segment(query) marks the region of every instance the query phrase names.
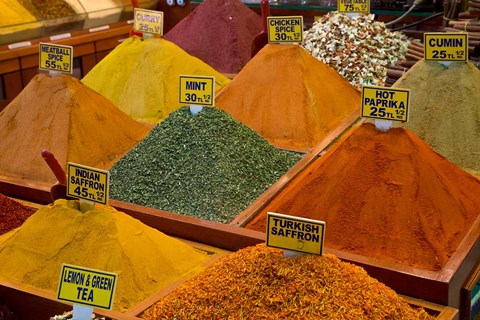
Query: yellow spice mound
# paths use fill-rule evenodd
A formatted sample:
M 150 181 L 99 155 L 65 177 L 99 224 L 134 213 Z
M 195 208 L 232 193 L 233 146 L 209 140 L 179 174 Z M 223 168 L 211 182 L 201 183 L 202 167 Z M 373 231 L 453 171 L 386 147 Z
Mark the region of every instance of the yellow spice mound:
M 0 27 L 10 26 L 28 23 L 32 22 L 37 20 L 31 13 L 16 0 L 0 0 Z
M 203 270 L 203 263 L 208 259 L 207 255 L 178 240 L 172 238 L 111 207 L 98 205 L 92 210 L 83 213 L 78 210 L 78 201 L 57 200 L 54 204 L 41 208 L 20 227 L 0 237 L 0 277 L 56 292 L 62 263 L 117 273 L 118 277 L 114 305 L 114 310 L 125 311 L 165 286 L 181 278 Z
M 137 37 L 130 37 L 116 48 L 92 69 L 82 80 L 88 86 L 108 98 L 120 109 L 135 119 L 153 124 L 162 121 L 172 112 L 181 107 L 179 103 L 179 75 L 215 76 L 216 88 L 217 92 L 230 81 L 230 80 L 199 59 L 190 55 L 173 43 L 163 39 L 157 38 L 143 40 Z

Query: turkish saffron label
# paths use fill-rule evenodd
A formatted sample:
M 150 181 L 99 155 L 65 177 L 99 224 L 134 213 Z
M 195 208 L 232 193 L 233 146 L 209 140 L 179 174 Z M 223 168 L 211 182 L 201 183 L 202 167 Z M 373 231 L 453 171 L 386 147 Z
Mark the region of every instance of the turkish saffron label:
M 108 199 L 109 181 L 109 172 L 107 171 L 73 163 L 68 163 L 67 173 L 68 177 L 67 190 L 67 196 L 91 201 L 103 204 L 107 204 Z
M 303 43 L 303 16 L 278 16 L 276 17 L 267 17 L 268 35 L 268 39 L 269 43 Z
M 364 86 L 362 89 L 362 117 L 369 118 L 380 119 L 404 122 L 408 122 L 408 111 L 410 95 L 410 90 L 406 89 L 398 89 L 370 86 Z
M 112 310 L 113 305 L 114 295 L 116 286 L 117 274 L 93 269 L 85 268 L 67 264 L 63 264 L 62 266 L 59 284 L 57 294 L 57 299 L 60 300 L 92 307 Z
M 215 77 L 203 76 L 194 76 L 180 75 L 180 87 L 179 100 L 180 104 L 196 105 L 207 106 L 214 106 L 215 90 Z
M 368 0 L 338 0 L 338 8 L 337 8 L 339 12 L 348 13 L 363 13 L 368 14 L 370 11 L 370 1 Z
M 325 231 L 325 222 L 315 220 L 292 216 L 277 213 L 267 212 L 267 235 L 266 246 L 273 247 L 298 252 L 316 254 L 321 255 L 323 252 L 323 247 Z
M 467 61 L 468 53 L 468 37 L 466 33 L 425 33 L 424 36 L 425 56 L 424 57 L 426 61 Z
M 73 70 L 73 46 L 68 46 L 45 43 L 39 43 L 39 69 L 47 71 L 54 71 L 64 73 L 71 74 Z
M 163 35 L 163 12 L 161 11 L 150 10 L 138 8 L 134 8 L 134 25 L 133 27 L 136 32 L 148 33 L 152 34 Z

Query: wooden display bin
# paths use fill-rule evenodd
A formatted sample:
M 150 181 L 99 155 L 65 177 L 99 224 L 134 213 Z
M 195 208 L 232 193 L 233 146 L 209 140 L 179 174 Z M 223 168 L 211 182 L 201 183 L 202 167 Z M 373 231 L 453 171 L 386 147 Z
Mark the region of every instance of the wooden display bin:
M 460 310 L 461 319 L 470 320 L 470 318 L 466 318 L 466 308 L 470 306 L 469 301 L 465 301 L 470 297 L 473 286 L 466 283 L 475 268 L 480 262 L 480 215 L 479 215 L 456 250 L 442 270 L 438 271 L 429 271 L 400 264 L 387 262 L 364 256 L 343 251 L 325 248 L 325 252 L 334 254 L 341 259 L 363 267 L 371 276 L 386 284 L 398 293 L 443 305 L 451 306 Z M 232 221 L 232 225 L 243 227 L 255 216 L 263 211 L 273 200 L 300 172 L 295 172 L 295 175 L 285 175 L 285 180 L 279 181 L 268 190 L 249 207 Z
M 81 78 L 89 71 L 107 54 L 120 43 L 121 39 L 126 39 L 129 35 L 132 25 L 125 22 L 122 22 L 110 25 L 109 24 L 108 29 L 92 30 L 83 30 L 72 32 L 71 37 L 52 41 L 52 37 L 42 37 L 31 40 L 29 45 L 19 47 L 11 48 L 7 45 L 0 45 L 0 75 L 4 84 L 4 98 L 0 97 L 0 111 L 8 105 L 23 89 L 38 72 L 39 53 L 38 43 L 43 42 L 73 46 L 74 55 L 74 59 L 79 60 L 80 74 Z
M 228 248 L 232 251 L 265 241 L 262 233 L 222 224 L 181 216 L 175 215 L 157 210 L 140 207 L 114 201 L 111 204 L 120 210 L 127 208 L 126 212 L 139 219 L 144 223 L 157 228 L 164 233 L 172 235 L 178 233 L 184 233 L 188 237 L 221 244 L 224 248 Z M 71 306 L 56 300 L 55 295 L 51 292 L 30 287 L 22 284 L 0 279 L 0 301 L 5 304 L 21 319 L 47 319 L 51 316 L 71 310 Z M 94 309 L 95 314 L 110 319 L 129 320 L 140 319 L 142 313 L 158 301 L 172 292 L 185 280 L 180 280 L 164 288 L 133 307 L 124 313 L 113 311 Z M 437 319 L 447 320 L 458 319 L 458 310 L 450 307 L 443 306 L 409 297 L 403 296 L 404 300 L 414 307 L 422 307 Z M 197 243 L 192 243 L 193 246 L 211 252 L 213 257 L 206 264 L 212 263 L 227 252 Z M 40 198 L 43 192 L 39 191 Z

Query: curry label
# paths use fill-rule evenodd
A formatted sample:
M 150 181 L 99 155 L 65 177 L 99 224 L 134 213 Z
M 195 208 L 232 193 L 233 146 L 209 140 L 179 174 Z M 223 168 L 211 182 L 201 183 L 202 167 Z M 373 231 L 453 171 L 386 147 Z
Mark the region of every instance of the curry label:
M 117 274 L 93 269 L 85 268 L 67 264 L 63 264 L 62 267 L 57 295 L 56 299 L 97 308 L 107 309 L 111 310 L 113 306 L 114 294 L 116 286 Z
M 67 170 L 68 177 L 67 188 L 67 196 L 91 201 L 103 204 L 107 204 L 108 199 L 109 181 L 109 172 L 107 171 L 69 162 Z
M 194 105 L 207 106 L 214 106 L 215 90 L 215 77 L 205 76 L 196 76 L 180 75 L 179 100 L 180 104 Z
M 408 113 L 410 94 L 410 90 L 406 89 L 390 88 L 371 86 L 364 86 L 362 89 L 362 117 L 369 118 L 380 119 L 404 122 L 408 122 Z
M 425 61 L 467 61 L 468 54 L 468 37 L 466 33 L 424 33 Z
M 303 16 L 278 16 L 276 17 L 267 17 L 268 35 L 268 39 L 269 43 L 303 43 Z
M 145 9 L 135 8 L 134 11 L 134 25 L 133 27 L 135 32 L 148 33 L 150 34 L 163 35 L 163 21 L 164 19 L 162 11 L 149 10 Z
M 323 247 L 325 231 L 325 222 L 321 221 L 286 215 L 277 213 L 267 212 L 267 237 L 266 246 L 298 252 L 316 254 L 321 255 L 323 252 Z
M 45 43 L 39 43 L 39 68 L 40 70 L 60 72 L 62 73 L 71 74 L 73 70 L 73 46 L 68 46 Z

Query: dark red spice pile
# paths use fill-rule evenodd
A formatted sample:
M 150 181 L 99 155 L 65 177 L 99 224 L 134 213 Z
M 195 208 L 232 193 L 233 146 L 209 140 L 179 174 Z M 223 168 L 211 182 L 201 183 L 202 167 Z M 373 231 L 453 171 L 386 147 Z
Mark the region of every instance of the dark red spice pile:
M 195 56 L 211 66 L 219 72 L 228 73 L 238 73 L 251 58 L 251 44 L 254 38 L 262 29 L 261 17 L 254 12 L 239 0 L 205 0 L 163 37 L 176 44 L 191 55 Z
M 22 225 L 25 220 L 33 214 L 36 210 L 32 208 L 27 207 L 1 194 L 0 195 L 0 235 L 5 233 Z

